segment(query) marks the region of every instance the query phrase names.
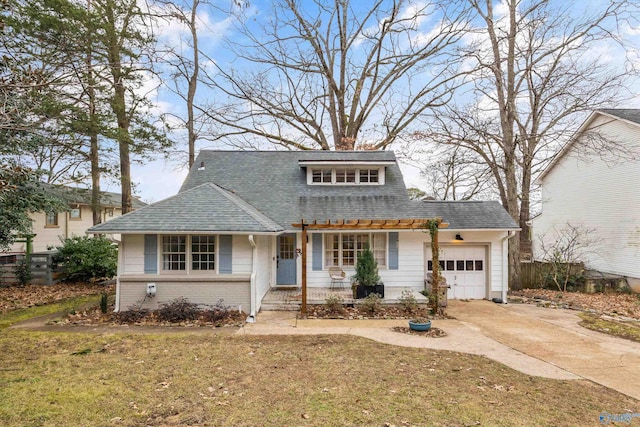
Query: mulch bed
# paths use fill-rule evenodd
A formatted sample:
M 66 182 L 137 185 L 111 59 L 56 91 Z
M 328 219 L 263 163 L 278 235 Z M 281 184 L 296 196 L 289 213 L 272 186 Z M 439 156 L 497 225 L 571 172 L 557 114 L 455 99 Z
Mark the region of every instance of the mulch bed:
M 241 326 L 245 321 L 248 314 L 235 310 L 230 310 L 219 313 L 213 316 L 204 309 L 197 318 L 192 320 L 176 321 L 166 321 L 159 319 L 157 311 L 149 312 L 145 314 L 139 314 L 131 312 L 113 313 L 114 306 L 110 305 L 106 313 L 102 313 L 99 307 L 94 307 L 74 313 L 69 314 L 62 318 L 53 322 L 53 324 L 70 325 L 100 325 L 104 326 L 125 325 L 148 326 L 204 327 Z
M 415 318 L 419 317 L 424 318 L 432 318 L 430 311 L 427 307 L 419 307 L 411 311 L 400 305 L 382 305 L 373 312 L 367 311 L 364 305 L 352 307 L 343 307 L 341 311 L 332 311 L 325 305 L 309 305 L 307 308 L 307 318 L 312 319 L 407 319 Z
M 626 317 L 634 319 L 640 319 L 640 295 L 636 294 L 612 293 L 597 293 L 589 294 L 578 292 L 566 292 L 544 289 L 526 289 L 518 291 L 509 291 L 509 302 L 533 304 L 544 307 L 573 309 L 585 311 L 617 317 Z
M 92 295 L 99 294 L 103 292 L 111 293 L 115 292 L 115 285 L 106 285 L 83 283 L 59 283 L 54 285 L 34 285 L 18 286 L 0 287 L 0 312 L 26 308 L 43 305 L 70 298 L 86 295 Z
M 438 328 L 433 327 L 426 331 L 419 331 L 413 330 L 408 327 L 402 327 L 398 326 L 390 328 L 395 332 L 404 333 L 410 335 L 416 335 L 426 337 L 434 338 L 443 337 L 447 335 L 444 331 Z

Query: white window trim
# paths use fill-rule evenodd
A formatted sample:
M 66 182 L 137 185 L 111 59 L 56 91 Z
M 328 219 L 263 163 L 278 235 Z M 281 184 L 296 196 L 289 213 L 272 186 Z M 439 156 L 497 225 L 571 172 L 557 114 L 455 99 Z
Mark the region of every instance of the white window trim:
M 382 232 L 358 230 L 347 230 L 343 232 L 328 232 L 322 234 L 322 262 L 323 270 L 327 270 L 332 266 L 327 265 L 327 254 L 328 250 L 326 246 L 328 236 L 338 235 L 338 250 L 339 254 L 338 259 L 338 267 L 348 270 L 355 270 L 357 262 L 357 254 L 353 265 L 343 265 L 342 235 L 359 235 L 368 234 L 370 244 L 373 240 L 373 234 L 383 234 L 385 237 L 384 252 L 385 250 L 384 256 L 385 264 L 383 265 L 378 264 L 378 268 L 384 270 L 388 269 L 389 261 L 389 232 Z M 370 245 L 370 249 L 376 254 Z
M 219 274 L 219 257 L 220 253 L 219 242 L 219 235 L 205 234 L 160 234 L 158 237 L 158 255 L 159 273 L 163 275 L 206 275 Z M 215 256 L 214 261 L 215 265 L 215 269 L 211 270 L 194 270 L 192 267 L 192 236 L 215 236 Z M 185 270 L 164 270 L 164 251 L 163 238 L 169 236 L 186 236 L 185 245 Z
M 339 165 L 327 166 L 323 167 L 321 166 L 307 167 L 307 184 L 317 186 L 326 186 L 330 185 L 337 186 L 352 186 L 356 185 L 361 186 L 379 186 L 385 184 L 385 167 L 375 167 L 364 165 L 359 166 Z M 346 169 L 355 171 L 355 182 L 336 182 L 336 169 Z M 313 182 L 313 170 L 325 170 L 327 169 L 331 169 L 331 182 Z M 378 170 L 378 182 L 360 182 L 360 170 Z

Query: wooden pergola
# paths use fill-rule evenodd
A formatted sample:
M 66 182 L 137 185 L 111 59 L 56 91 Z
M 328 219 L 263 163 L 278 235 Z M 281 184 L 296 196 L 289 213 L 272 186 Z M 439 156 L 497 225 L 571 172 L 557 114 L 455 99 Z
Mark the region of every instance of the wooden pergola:
M 302 229 L 302 283 L 301 287 L 302 293 L 301 314 L 306 316 L 307 308 L 307 230 L 386 230 L 390 229 L 397 230 L 408 230 L 423 229 L 428 230 L 428 225 L 433 221 L 437 221 L 438 229 L 449 227 L 448 224 L 443 222 L 441 218 L 420 218 L 418 219 L 363 219 L 341 220 L 334 221 L 326 220 L 324 221 L 314 220 L 307 223 L 303 218 L 300 223 L 295 223 L 291 226 Z M 437 233 L 434 236 L 436 248 L 438 244 Z M 434 269 L 439 268 L 434 265 Z

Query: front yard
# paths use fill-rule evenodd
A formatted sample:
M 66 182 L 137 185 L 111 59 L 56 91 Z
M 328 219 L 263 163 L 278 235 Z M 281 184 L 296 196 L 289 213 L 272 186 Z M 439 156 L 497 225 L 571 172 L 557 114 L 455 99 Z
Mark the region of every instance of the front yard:
M 7 426 L 48 425 L 105 426 L 171 425 L 226 425 L 241 426 L 274 425 L 324 426 L 331 425 L 444 425 L 448 426 L 495 425 L 597 425 L 599 412 L 619 413 L 638 409 L 639 402 L 613 391 L 586 381 L 555 381 L 524 375 L 482 357 L 450 352 L 394 347 L 351 336 L 248 336 L 167 334 L 147 335 L 24 332 L 8 329 L 0 333 L 0 354 L 4 355 L 0 375 L 0 424 Z
M 486 358 L 453 352 L 394 347 L 351 336 L 253 336 L 201 333 L 154 334 L 39 332 L 10 329 L 0 330 L 0 424 L 8 426 L 72 425 L 85 426 L 198 425 L 231 425 L 235 426 L 280 425 L 320 426 L 333 425 L 415 426 L 530 425 L 598 425 L 598 416 L 603 410 L 612 413 L 638 412 L 640 402 L 614 391 L 587 381 L 559 381 L 527 376 Z M 0 319 L 19 311 L 26 317 L 44 308 L 30 290 L 27 304 L 12 298 L 15 306 L 33 306 L 0 313 Z M 57 307 L 76 306 L 73 300 Z

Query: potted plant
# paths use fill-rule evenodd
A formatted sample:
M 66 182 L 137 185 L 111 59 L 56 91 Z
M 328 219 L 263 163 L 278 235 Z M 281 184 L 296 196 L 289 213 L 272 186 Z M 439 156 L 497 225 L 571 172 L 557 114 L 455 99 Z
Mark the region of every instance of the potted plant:
M 369 294 L 376 293 L 382 298 L 384 298 L 384 284 L 380 280 L 378 273 L 377 262 L 374 257 L 372 252 L 366 244 L 365 248 L 358 258 L 356 265 L 356 273 L 353 277 L 355 283 L 357 283 L 355 289 L 356 299 L 366 298 Z
M 431 320 L 430 320 L 426 318 L 414 318 L 416 319 L 411 319 L 408 321 L 409 325 L 410 330 L 421 331 L 427 331 L 431 329 Z

